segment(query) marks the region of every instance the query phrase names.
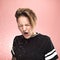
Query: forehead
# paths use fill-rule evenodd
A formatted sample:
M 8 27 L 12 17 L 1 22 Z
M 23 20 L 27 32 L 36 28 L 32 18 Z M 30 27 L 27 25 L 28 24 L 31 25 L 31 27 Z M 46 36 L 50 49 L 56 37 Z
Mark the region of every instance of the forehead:
M 18 19 L 18 23 L 23 24 L 30 24 L 28 17 L 22 16 L 21 15 Z

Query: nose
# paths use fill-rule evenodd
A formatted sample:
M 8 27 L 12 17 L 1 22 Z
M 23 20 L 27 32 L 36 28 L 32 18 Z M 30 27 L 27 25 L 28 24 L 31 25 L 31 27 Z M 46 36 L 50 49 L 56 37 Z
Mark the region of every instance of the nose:
M 26 31 L 26 26 L 23 26 L 23 31 Z

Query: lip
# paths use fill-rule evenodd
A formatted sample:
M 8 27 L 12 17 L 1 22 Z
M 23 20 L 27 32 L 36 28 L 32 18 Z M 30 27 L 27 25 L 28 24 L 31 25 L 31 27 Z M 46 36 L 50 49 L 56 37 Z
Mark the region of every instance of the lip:
M 29 35 L 29 33 L 28 32 L 24 32 L 23 35 L 23 36 L 28 37 Z
M 25 36 L 29 36 L 29 34 L 25 32 L 24 35 Z
M 28 34 L 28 32 L 24 32 L 24 34 Z

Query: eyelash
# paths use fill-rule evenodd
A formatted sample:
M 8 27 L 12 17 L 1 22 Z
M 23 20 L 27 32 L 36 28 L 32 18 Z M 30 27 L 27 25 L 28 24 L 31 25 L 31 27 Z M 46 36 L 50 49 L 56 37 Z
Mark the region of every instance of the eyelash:
M 22 27 L 24 25 L 21 25 L 17 27 Z M 29 25 L 25 24 L 27 25 L 24 26 L 31 26 Z

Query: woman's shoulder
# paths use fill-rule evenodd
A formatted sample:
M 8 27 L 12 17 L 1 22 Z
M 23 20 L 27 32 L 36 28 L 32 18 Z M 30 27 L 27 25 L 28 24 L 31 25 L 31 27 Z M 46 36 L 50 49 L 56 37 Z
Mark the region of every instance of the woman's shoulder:
M 38 33 L 38 37 L 45 39 L 49 39 L 51 38 L 47 35 L 43 35 L 45 34 Z
M 17 37 L 16 35 L 14 39 L 21 38 L 22 38 L 22 35 L 17 35 Z
M 14 41 L 22 40 L 23 35 L 22 37 L 22 35 L 18 35 L 14 37 Z
M 51 40 L 50 36 L 39 33 L 38 35 L 38 39 L 42 41 L 49 42 L 51 42 Z

